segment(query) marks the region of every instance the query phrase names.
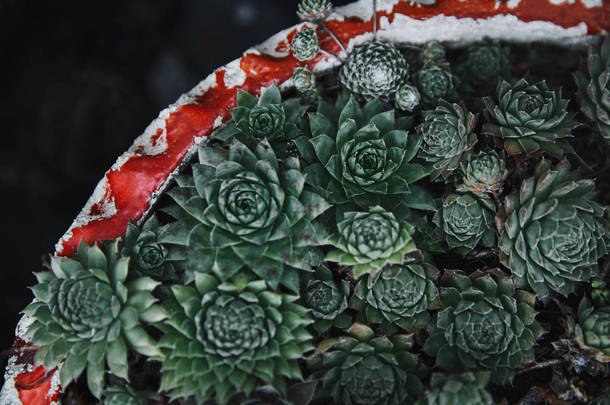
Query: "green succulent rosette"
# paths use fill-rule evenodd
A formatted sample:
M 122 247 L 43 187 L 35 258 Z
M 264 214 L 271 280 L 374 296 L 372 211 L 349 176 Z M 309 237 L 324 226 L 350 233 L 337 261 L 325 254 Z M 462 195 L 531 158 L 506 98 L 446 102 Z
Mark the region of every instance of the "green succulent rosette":
M 363 43 L 354 47 L 340 71 L 340 80 L 342 85 L 357 97 L 362 100 L 370 101 L 378 98 L 384 101 L 390 101 L 399 86 L 409 78 L 409 67 L 403 54 L 391 43 L 373 41 Z
M 314 247 L 323 244 L 326 236 L 319 223 L 313 220 L 330 207 L 328 203 L 318 194 L 305 188 L 305 177 L 300 170 L 299 161 L 292 157 L 279 161 L 267 140 L 263 140 L 252 150 L 239 141 L 233 141 L 228 151 L 228 156 L 211 147 L 199 146 L 199 163 L 192 165 L 193 177 L 168 192 L 178 206 L 167 211 L 178 220 L 165 227 L 160 237 L 160 242 L 186 246 L 186 270 L 192 272 L 213 273 L 225 281 L 247 266 L 259 277 L 268 281 L 274 289 L 281 283 L 294 291 L 298 291 L 298 270 L 310 271 L 312 266 L 317 264 L 322 254 Z
M 425 344 L 423 349 L 427 354 L 436 358 L 436 365 L 447 371 L 456 372 L 467 370 L 489 370 L 492 374 L 492 383 L 503 384 L 521 366 L 534 360 L 533 348 L 536 340 L 542 333 L 542 329 L 535 319 L 534 302 L 534 295 L 522 290 L 515 290 L 513 280 L 503 275 L 492 275 L 479 272 L 473 273 L 470 277 L 459 271 L 447 272 L 444 278 L 447 286 L 441 290 L 440 297 L 443 309 L 439 312 L 429 328 L 430 335 Z
M 244 135 L 259 140 L 266 138 L 271 142 L 291 140 L 300 133 L 297 125 L 307 109 L 307 106 L 301 105 L 298 99 L 290 99 L 283 102 L 279 89 L 274 84 L 263 90 L 259 99 L 245 91 L 238 90 L 236 99 L 237 107 L 231 110 L 236 129 Z
M 128 385 L 113 385 L 104 390 L 103 395 L 103 399 L 100 405 L 148 405 L 150 399 L 154 399 L 157 397 L 154 393 L 148 392 L 139 392 Z
M 310 60 L 316 57 L 320 49 L 318 37 L 315 30 L 308 28 L 304 28 L 297 32 L 296 32 L 291 42 L 293 56 L 298 60 L 302 62 Z
M 306 21 L 315 22 L 319 22 L 325 19 L 332 12 L 333 6 L 332 2 L 328 0 L 301 0 L 297 7 L 297 15 L 301 20 Z
M 457 104 L 451 104 L 442 100 L 435 109 L 424 111 L 424 122 L 416 127 L 416 134 L 422 137 L 418 156 L 429 164 L 431 172 L 430 177 L 435 180 L 447 179 L 458 166 L 460 161 L 468 156 L 477 141 L 477 137 L 473 131 L 476 122 L 474 114 L 467 111 L 461 106 Z
M 294 69 L 292 78 L 296 89 L 299 93 L 304 94 L 309 94 L 316 91 L 316 76 L 312 71 L 305 67 L 299 66 Z
M 561 158 L 565 151 L 571 151 L 570 145 L 564 142 L 565 138 L 572 137 L 571 130 L 578 125 L 571 114 L 567 111 L 568 100 L 561 98 L 561 90 L 555 92 L 543 81 L 531 84 L 524 78 L 512 85 L 505 81 L 498 82 L 495 98 L 489 97 L 484 97 L 486 123 L 483 126 L 483 132 L 502 141 L 505 148 L 509 155 L 531 155 L 539 152 L 543 152 L 555 157 Z
M 161 226 L 156 216 L 152 216 L 140 227 L 133 222 L 128 225 L 125 233 L 121 251 L 121 255 L 125 257 L 130 257 L 130 273 L 131 277 L 145 276 L 164 282 L 173 282 L 178 280 L 178 276 L 174 264 L 177 264 L 185 259 L 184 249 L 175 248 L 159 243 L 158 238 Z
M 610 306 L 594 307 L 589 299 L 584 296 L 579 305 L 577 311 L 577 318 L 572 327 L 575 340 L 581 348 L 592 353 L 597 361 L 605 363 L 610 363 Z
M 305 170 L 309 183 L 332 203 L 337 204 L 353 203 L 365 208 L 398 199 L 410 204 L 414 191 L 409 185 L 428 175 L 429 171 L 421 165 L 410 162 L 416 154 L 421 140 L 421 136 L 407 133 L 412 121 L 412 117 L 396 117 L 393 110 L 381 112 L 381 103 L 376 99 L 361 107 L 355 99 L 343 94 L 333 106 L 325 101 L 321 101 L 316 112 L 309 115 L 310 138 L 303 136 L 294 140 L 302 157 L 308 164 Z M 412 200 L 420 204 L 421 197 Z M 419 204 L 412 204 L 416 208 L 420 208 Z M 427 195 L 425 191 L 419 195 Z
M 328 242 L 336 248 L 328 253 L 325 260 L 353 267 L 352 273 L 356 279 L 365 274 L 370 274 L 371 282 L 386 264 L 402 264 L 406 259 L 407 255 L 417 251 L 411 236 L 415 229 L 408 223 L 398 221 L 393 213 L 387 211 L 381 207 L 375 206 L 365 212 L 346 212 L 343 220 L 337 223 L 338 233 L 331 236 Z
M 209 274 L 196 273 L 194 287 L 179 285 L 171 286 L 175 299 L 162 303 L 170 315 L 162 324 L 156 325 L 165 332 L 158 344 L 164 353 L 160 391 L 168 391 L 172 400 L 192 398 L 198 405 L 213 397 L 222 405 L 236 392 L 250 393 L 259 382 L 270 383 L 281 392 L 286 392 L 286 379 L 302 379 L 301 372 L 297 361 L 311 348 L 311 337 L 305 328 L 313 322 L 308 316 L 307 309 L 295 303 L 298 297 L 269 290 L 265 281 L 240 278 L 224 282 Z
M 452 375 L 446 375 L 434 374 L 431 379 L 430 384 L 430 390 L 423 395 L 425 396 L 414 404 L 418 405 L 494 405 L 493 399 L 490 393 L 484 389 L 489 379 L 489 373 L 483 372 L 469 373 L 465 373 Z
M 444 60 L 440 61 L 436 61 L 428 60 L 414 75 L 414 82 L 418 88 L 421 96 L 422 104 L 426 107 L 435 107 L 441 100 L 452 101 L 456 98 L 457 79 L 452 73 L 448 63 Z
M 38 283 L 32 289 L 36 300 L 23 311 L 34 320 L 26 332 L 34 345 L 39 346 L 35 359 L 49 371 L 62 362 L 59 375 L 62 386 L 66 386 L 81 375 L 86 367 L 88 387 L 93 395 L 100 399 L 104 386 L 104 375 L 107 370 L 114 375 L 128 380 L 127 352 L 129 348 L 151 358 L 158 358 L 161 354 L 154 339 L 143 329 L 142 323 L 155 322 L 163 319 L 168 315 L 157 304 L 151 292 L 159 283 L 148 277 L 143 277 L 127 282 L 130 259 L 118 256 L 118 241 L 104 244 L 104 251 L 96 245 L 90 246 L 82 242 L 78 249 L 76 259 L 51 257 L 51 272 L 36 273 Z
M 473 250 L 476 246 L 480 244 L 486 247 L 492 246 L 495 241 L 495 232 L 493 226 L 495 214 L 495 208 L 493 202 L 486 198 L 477 198 L 471 194 L 451 194 L 445 198 L 441 209 L 436 212 L 433 218 L 433 222 L 442 230 L 446 242 L 449 247 L 464 255 Z
M 421 380 L 412 372 L 417 363 L 417 356 L 412 353 L 413 335 L 376 336 L 371 328 L 355 322 L 348 331 L 349 335 L 324 341 L 319 345 L 315 353 L 307 359 L 308 366 L 313 372 L 310 378 L 319 380 L 314 398 L 324 399 L 326 404 L 347 405 L 387 405 L 413 403 L 422 388 Z
M 570 171 L 570 164 L 565 160 L 553 168 L 548 160 L 542 160 L 536 168 L 532 177 L 523 180 L 520 188 L 507 196 L 496 220 L 499 233 L 500 262 L 510 269 L 519 286 L 529 285 L 542 300 L 550 299 L 551 290 L 566 296 L 574 290 L 578 282 L 585 282 L 598 274 L 598 259 L 608 253 L 608 220 L 604 217 L 606 208 L 593 201 L 595 182 L 591 180 L 579 180 L 577 174 Z
M 610 36 L 606 36 L 598 52 L 591 48 L 589 50 L 586 72 L 578 72 L 574 74 L 575 81 L 578 87 L 578 94 L 582 112 L 592 121 L 595 122 L 606 141 L 610 143 Z
M 466 48 L 454 70 L 460 79 L 460 86 L 462 90 L 469 93 L 482 94 L 487 94 L 492 93 L 496 86 L 499 79 L 508 77 L 510 73 L 509 51 L 507 47 L 503 47 L 496 41 L 486 40 L 473 43 Z
M 428 42 L 421 53 L 421 57 L 423 64 L 428 63 L 446 63 L 446 53 L 444 48 L 440 42 L 435 40 L 433 40 Z
M 429 311 L 435 309 L 439 306 L 438 290 L 435 285 L 439 272 L 434 266 L 426 263 L 416 264 L 390 265 L 385 268 L 371 286 L 366 280 L 360 280 L 355 289 L 350 302 L 350 306 L 355 309 L 371 324 L 381 324 L 386 334 L 396 333 L 396 326 L 408 331 L 427 326 L 430 318 Z
M 503 154 L 491 149 L 484 149 L 474 155 L 470 155 L 466 161 L 461 162 L 462 182 L 456 189 L 461 192 L 469 192 L 477 194 L 490 194 L 496 197 L 502 192 L 504 181 L 509 173 L 506 169 L 506 163 Z
M 301 301 L 303 305 L 310 310 L 310 314 L 314 319 L 313 327 L 319 335 L 333 326 L 340 328 L 346 328 L 350 326 L 352 322 L 351 316 L 345 312 L 348 307 L 348 299 L 351 293 L 349 283 L 345 280 L 334 281 L 332 271 L 322 264 L 316 269 L 315 273 L 305 275 L 304 287 L 301 291 Z
M 600 278 L 593 278 L 590 283 L 591 287 L 591 297 L 593 302 L 595 306 L 610 306 L 610 290 L 604 280 Z
M 421 96 L 417 87 L 408 83 L 405 83 L 396 90 L 394 102 L 396 107 L 401 110 L 411 113 L 420 105 L 421 101 Z

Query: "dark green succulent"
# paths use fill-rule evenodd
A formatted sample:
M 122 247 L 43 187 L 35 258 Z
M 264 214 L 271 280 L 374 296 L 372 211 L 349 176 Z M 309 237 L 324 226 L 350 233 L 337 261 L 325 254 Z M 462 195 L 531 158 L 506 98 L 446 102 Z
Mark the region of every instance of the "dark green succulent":
M 491 93 L 496 86 L 499 79 L 508 77 L 510 73 L 509 51 L 507 47 L 503 47 L 496 41 L 486 40 L 473 43 L 466 48 L 455 69 L 456 73 L 460 78 L 460 85 L 465 91 L 470 93 L 485 94 Z
M 428 172 L 422 165 L 409 163 L 417 152 L 421 139 L 420 135 L 409 135 L 407 131 L 411 124 L 412 117 L 396 117 L 394 110 L 382 112 L 379 100 L 374 100 L 361 107 L 355 99 L 344 94 L 339 98 L 334 107 L 323 100 L 319 103 L 317 112 L 309 115 L 311 138 L 300 137 L 295 141 L 302 156 L 309 164 L 306 170 L 309 182 L 332 203 L 343 204 L 350 202 L 366 208 L 372 205 L 377 205 L 391 197 L 405 196 L 411 192 L 409 185 L 426 176 Z
M 306 21 L 315 22 L 319 22 L 325 19 L 331 12 L 333 8 L 332 2 L 328 0 L 301 0 L 297 7 L 297 15 L 301 20 Z
M 452 101 L 456 98 L 456 91 L 457 81 L 446 61 L 436 62 L 438 61 L 427 61 L 414 75 L 414 82 L 418 87 L 422 102 L 425 107 L 435 107 L 441 100 Z
M 411 113 L 420 105 L 421 101 L 421 96 L 417 88 L 409 83 L 405 83 L 396 90 L 394 103 L 397 108 L 404 111 Z
M 610 36 L 606 36 L 602 45 L 597 53 L 592 47 L 589 50 L 586 72 L 577 72 L 574 76 L 579 92 L 579 99 L 583 113 L 592 121 L 596 123 L 601 133 L 608 143 L 610 140 Z
M 214 396 L 221 405 L 236 391 L 249 394 L 258 382 L 270 383 L 281 392 L 286 392 L 286 379 L 302 379 L 301 372 L 297 360 L 312 348 L 306 327 L 312 323 L 305 308 L 295 303 L 298 297 L 271 291 L 265 281 L 240 278 L 230 282 L 222 282 L 211 274 L 196 273 L 194 287 L 178 285 L 171 286 L 176 299 L 163 302 L 170 317 L 159 326 L 165 332 L 159 343 L 164 354 L 161 377 L 161 391 L 169 391 L 171 399 L 192 398 L 199 404 Z
M 493 399 L 490 393 L 484 389 L 489 379 L 489 373 L 483 372 L 465 373 L 453 375 L 442 375 L 436 374 L 432 376 L 430 383 L 430 390 L 425 394 L 423 398 L 416 402 L 416 405 L 494 405 Z
M 610 363 L 610 305 L 595 308 L 588 298 L 584 297 L 578 306 L 576 323 L 574 321 L 573 330 L 574 336 L 576 341 L 580 347 L 592 353 L 597 360 L 603 363 Z
M 432 40 L 427 43 L 422 52 L 421 57 L 424 64 L 428 62 L 439 63 L 446 63 L 446 53 L 444 48 L 440 42 L 435 40 Z
M 599 278 L 593 278 L 591 281 L 591 297 L 593 302 L 595 306 L 610 306 L 610 288 L 608 288 L 607 283 L 603 279 Z
M 81 375 L 86 367 L 88 387 L 97 398 L 101 397 L 104 386 L 104 375 L 106 370 L 118 377 L 128 379 L 127 350 L 132 349 L 146 356 L 156 358 L 161 355 L 156 343 L 141 326 L 141 322 L 156 322 L 168 316 L 163 309 L 155 304 L 156 300 L 151 292 L 159 283 L 148 277 L 138 278 L 127 282 L 129 259 L 118 256 L 118 241 L 104 245 L 105 253 L 99 246 L 89 246 L 82 241 L 75 259 L 55 257 L 51 258 L 51 272 L 36 273 L 38 284 L 31 288 L 36 298 L 23 312 L 34 319 L 27 332 L 34 345 L 40 346 L 36 354 L 36 360 L 50 370 L 63 361 L 59 374 L 62 386 L 66 386 Z
M 293 55 L 298 61 L 307 61 L 316 57 L 320 49 L 318 37 L 315 30 L 308 28 L 304 28 L 294 34 L 291 44 Z
M 355 46 L 340 71 L 340 78 L 342 85 L 357 97 L 362 100 L 370 101 L 377 98 L 387 101 L 392 99 L 397 89 L 409 76 L 409 67 L 402 53 L 391 43 L 372 41 Z
M 320 265 L 313 275 L 306 275 L 305 285 L 301 292 L 301 297 L 303 305 L 310 310 L 311 315 L 315 320 L 313 327 L 319 334 L 324 332 L 332 326 L 340 328 L 346 328 L 350 326 L 352 322 L 351 317 L 344 312 L 348 307 L 348 300 L 350 293 L 349 283 L 345 280 L 334 281 L 332 272 L 324 265 Z
M 460 270 L 445 273 L 446 288 L 441 290 L 441 301 L 443 309 L 437 314 L 435 321 L 430 324 L 429 331 L 430 335 L 423 348 L 426 353 L 436 358 L 436 365 L 447 371 L 480 370 L 488 370 L 492 372 L 492 381 L 502 385 L 515 371 L 523 365 L 534 360 L 533 348 L 536 340 L 542 333 L 542 328 L 535 320 L 534 295 L 522 290 L 515 290 L 513 281 L 505 276 L 475 272 L 469 277 Z
M 337 224 L 338 233 L 330 237 L 329 243 L 336 248 L 327 254 L 326 260 L 349 266 L 353 266 L 352 271 L 354 277 L 358 278 L 364 274 L 369 274 L 373 277 L 387 264 L 402 264 L 406 259 L 406 255 L 417 251 L 411 236 L 414 230 L 409 223 L 396 221 L 395 215 L 376 205 L 366 212 L 347 212 L 344 219 Z
M 369 323 L 376 324 L 383 324 L 385 333 L 393 333 L 396 328 L 390 325 L 399 326 L 407 331 L 411 331 L 417 328 L 425 327 L 429 321 L 429 311 L 437 308 L 439 304 L 438 291 L 434 283 L 438 277 L 438 270 L 430 264 L 423 263 L 421 264 L 408 264 L 387 266 L 376 280 L 372 279 L 368 282 L 364 279 L 359 282 L 356 287 L 350 303 L 353 308 L 358 310 Z
M 321 380 L 317 386 L 316 397 L 333 402 L 323 402 L 328 404 L 345 405 L 389 405 L 413 403 L 422 388 L 421 380 L 411 372 L 417 364 L 417 357 L 410 352 L 413 345 L 413 335 L 376 336 L 371 328 L 365 325 L 356 323 L 352 325 L 348 331 L 349 336 L 345 336 L 328 340 L 321 343 L 314 354 L 308 358 L 309 368 L 313 371 L 312 378 Z
M 138 392 L 128 385 L 113 385 L 104 390 L 101 405 L 148 405 L 150 399 L 154 399 L 157 397 L 154 393 L 148 392 Z
M 477 141 L 477 137 L 473 131 L 476 121 L 474 115 L 458 104 L 451 104 L 441 100 L 438 106 L 433 110 L 424 111 L 424 122 L 416 127 L 416 133 L 422 138 L 418 156 L 430 165 L 432 179 L 447 179 L 456 168 L 461 160 L 466 158 Z
M 192 183 L 171 189 L 168 193 L 182 210 L 175 207 L 171 213 L 179 220 L 166 226 L 159 241 L 186 246 L 187 255 L 186 266 L 188 271 L 207 273 L 212 272 L 224 280 L 234 277 L 245 265 L 275 288 L 280 282 L 294 291 L 298 291 L 298 278 L 297 269 L 310 270 L 320 254 L 313 247 L 322 244 L 325 236 L 318 223 L 312 221 L 330 206 L 320 195 L 305 188 L 305 177 L 301 172 L 297 158 L 288 158 L 280 162 L 268 141 L 264 139 L 252 150 L 238 141 L 232 142 L 227 155 L 207 146 L 199 146 L 199 163 L 194 164 Z
M 463 192 L 471 192 L 477 194 L 491 194 L 496 197 L 502 192 L 504 181 L 508 174 L 505 161 L 503 154 L 491 149 L 484 149 L 474 155 L 470 155 L 467 160 L 461 162 L 462 182 L 456 190 Z
M 555 92 L 543 81 L 531 85 L 527 80 L 522 79 L 511 85 L 505 81 L 498 83 L 495 98 L 484 96 L 485 114 L 488 122 L 483 125 L 483 132 L 495 137 L 503 142 L 505 148 L 509 155 L 531 155 L 540 151 L 559 158 L 572 148 L 563 140 L 572 136 L 571 132 L 578 124 L 567 110 L 568 100 L 561 99 L 561 90 Z
M 495 241 L 495 233 L 493 227 L 493 223 L 495 215 L 495 207 L 491 200 L 484 198 L 477 198 L 471 194 L 451 194 L 444 199 L 442 208 L 434 214 L 433 222 L 443 231 L 444 237 L 450 249 L 454 249 L 461 254 L 465 254 L 471 251 L 480 243 L 482 246 L 489 247 L 493 245 Z
M 127 227 L 121 251 L 121 255 L 125 257 L 130 257 L 130 273 L 131 277 L 144 276 L 148 276 L 156 280 L 169 282 L 177 280 L 177 274 L 174 265 L 175 262 L 185 260 L 184 249 L 174 249 L 170 246 L 166 246 L 158 242 L 158 238 L 160 230 L 160 225 L 155 215 L 150 217 L 140 228 L 134 223 L 130 223 Z
M 500 261 L 510 269 L 519 286 L 529 285 L 542 300 L 550 299 L 550 292 L 554 291 L 566 296 L 573 291 L 579 281 L 587 281 L 598 274 L 598 259 L 608 253 L 608 222 L 604 217 L 606 208 L 593 201 L 595 182 L 591 180 L 579 180 L 577 174 L 570 171 L 570 164 L 565 160 L 552 169 L 550 161 L 542 160 L 536 168 L 532 177 L 523 180 L 520 188 L 507 196 L 496 220 L 499 234 Z

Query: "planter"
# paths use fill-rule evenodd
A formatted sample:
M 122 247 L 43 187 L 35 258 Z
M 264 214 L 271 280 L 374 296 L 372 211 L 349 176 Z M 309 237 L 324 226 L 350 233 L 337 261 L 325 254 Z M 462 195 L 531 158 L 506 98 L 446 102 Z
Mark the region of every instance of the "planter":
M 610 29 L 610 6 L 600 0 L 582 0 L 553 4 L 545 0 L 528 0 L 501 2 L 482 0 L 441 0 L 431 5 L 389 0 L 361 0 L 350 5 L 337 8 L 321 24 L 303 23 L 280 32 L 262 44 L 246 51 L 242 57 L 218 69 L 161 113 L 117 160 L 97 186 L 81 212 L 57 244 L 55 255 L 72 258 L 82 241 L 89 245 L 102 241 L 123 237 L 131 220 L 143 224 L 168 190 L 196 156 L 199 146 L 231 119 L 231 109 L 237 106 L 238 89 L 260 96 L 261 88 L 276 84 L 285 92 L 294 92 L 293 72 L 296 67 L 305 66 L 321 78 L 327 76 L 337 69 L 356 47 L 371 40 L 394 44 L 400 48 L 421 47 L 433 40 L 441 41 L 450 49 L 487 38 L 521 46 L 541 42 L 561 48 L 582 49 L 595 40 L 597 34 Z M 34 321 L 26 314 L 19 323 L 0 398 L 0 404 L 17 405 L 59 404 L 63 389 L 59 383 L 59 368 L 46 369 L 33 363 L 34 354 L 25 332 Z M 291 49 L 294 37 L 306 27 L 316 29 L 321 51 L 307 61 L 299 61 Z M 349 329 L 355 340 L 367 342 L 369 330 L 358 323 Z M 583 303 L 579 310 L 583 317 L 589 316 L 591 311 Z M 523 305 L 534 305 L 523 297 Z M 421 336 L 416 336 L 414 344 L 420 344 Z M 442 228 L 442 219 L 436 219 L 437 225 Z M 495 273 L 486 277 L 502 277 Z M 335 261 L 342 262 L 338 253 Z M 512 148 L 505 146 L 509 154 Z M 359 309 L 357 302 L 351 305 Z M 409 331 L 413 325 L 403 328 Z

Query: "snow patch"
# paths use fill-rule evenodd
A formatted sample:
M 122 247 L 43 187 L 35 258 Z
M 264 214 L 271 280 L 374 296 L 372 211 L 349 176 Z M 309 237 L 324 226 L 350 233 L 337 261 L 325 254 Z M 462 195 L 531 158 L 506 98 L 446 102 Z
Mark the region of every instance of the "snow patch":
M 583 5 L 587 8 L 603 7 L 603 0 L 580 0 Z
M 222 115 L 218 115 L 214 121 L 213 125 L 213 129 L 216 129 L 222 125 L 223 121 L 223 115 L 221 114 Z
M 509 9 L 513 9 L 517 7 L 520 4 L 521 0 L 508 0 L 507 2 L 507 6 Z M 496 3 L 496 7 L 497 9 L 502 2 L 501 0 L 497 0 Z
M 246 73 L 241 69 L 240 64 L 240 59 L 236 59 L 225 66 L 224 84 L 228 88 L 236 87 L 243 85 L 246 79 Z

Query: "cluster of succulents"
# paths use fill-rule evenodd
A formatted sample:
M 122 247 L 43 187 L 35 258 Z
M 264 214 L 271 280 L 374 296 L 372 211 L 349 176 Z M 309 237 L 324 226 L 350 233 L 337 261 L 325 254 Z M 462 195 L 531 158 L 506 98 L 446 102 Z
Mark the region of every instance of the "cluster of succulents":
M 544 82 L 515 77 L 508 48 L 488 40 L 448 52 L 436 41 L 417 51 L 374 40 L 355 45 L 332 79 L 320 78 L 305 65 L 320 52 L 316 29 L 304 27 L 292 39 L 292 54 L 300 63 L 292 77 L 296 92 L 282 94 L 275 84 L 261 90 L 259 95 L 238 91 L 231 121 L 198 146 L 196 159 L 167 192 L 167 199 L 147 220 L 130 224 L 121 238 L 104 244 L 82 245 L 73 259 L 52 258 L 49 272 L 38 273 L 34 302 L 25 311 L 33 320 L 28 334 L 39 348 L 35 358 L 48 368 L 60 367 L 61 384 L 66 386 L 84 374 L 91 393 L 106 404 L 140 404 L 165 398 L 177 404 L 330 404 L 363 405 L 500 403 L 510 381 L 540 359 L 536 348 L 545 332 L 537 317 L 553 304 L 575 314 L 563 333 L 599 363 L 610 361 L 610 299 L 601 262 L 610 250 L 610 223 L 606 205 L 596 201 L 596 180 L 571 168 L 579 164 L 570 141 L 578 124 L 587 124 L 608 140 L 610 41 L 590 53 L 587 73 L 576 74 L 583 114 L 577 116 L 568 100 Z M 140 392 L 129 384 L 132 367 L 143 358 L 160 368 L 157 385 Z M 322 22 L 333 9 L 328 0 L 302 0 L 297 15 L 312 25 Z M 567 297 L 574 292 L 585 297 L 577 309 Z

